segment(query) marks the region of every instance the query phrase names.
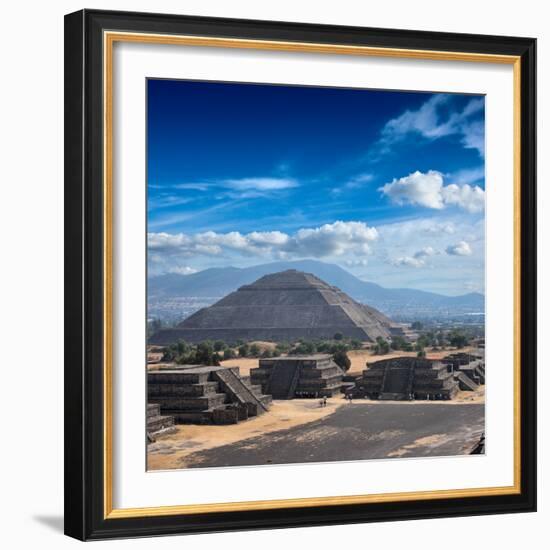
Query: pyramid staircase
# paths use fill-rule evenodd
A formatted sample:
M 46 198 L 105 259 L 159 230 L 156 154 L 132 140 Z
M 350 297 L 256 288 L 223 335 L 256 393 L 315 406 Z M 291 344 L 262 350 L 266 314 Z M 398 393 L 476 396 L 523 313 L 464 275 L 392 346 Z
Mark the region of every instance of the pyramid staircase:
M 411 365 L 398 368 L 391 368 L 386 364 L 384 376 L 380 391 L 379 400 L 407 400 L 411 398 L 412 392 L 412 388 L 414 377 L 414 367 Z
M 252 383 L 258 385 L 262 388 L 262 392 L 271 394 L 274 399 L 291 399 L 297 397 L 318 397 L 325 396 L 329 397 L 340 392 L 343 385 L 344 372 L 334 363 L 331 356 L 319 354 L 320 355 L 303 356 L 299 355 L 268 359 L 260 359 L 258 368 L 251 369 L 250 374 Z
M 454 374 L 455 379 L 458 381 L 460 389 L 463 391 L 475 391 L 479 389 L 479 385 L 464 373 L 459 371 Z
M 228 368 L 213 371 L 213 377 L 220 382 L 221 389 L 227 393 L 233 401 L 237 402 L 248 409 L 248 416 L 254 416 L 268 411 L 268 405 L 271 401 L 271 397 L 267 395 L 258 394 L 258 389 L 247 385 L 242 378 L 235 373 L 232 369 Z
M 427 399 L 452 399 L 458 391 L 459 385 L 452 372 L 448 372 L 445 364 L 439 361 L 409 357 L 398 357 L 379 361 L 370 364 L 357 381 L 352 393 L 356 397 L 367 397 L 371 399 L 392 400 Z

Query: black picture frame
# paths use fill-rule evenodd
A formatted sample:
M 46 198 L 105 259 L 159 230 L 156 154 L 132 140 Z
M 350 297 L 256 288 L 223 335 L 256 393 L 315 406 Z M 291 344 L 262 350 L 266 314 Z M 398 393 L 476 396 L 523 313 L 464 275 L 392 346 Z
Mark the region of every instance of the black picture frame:
M 536 276 L 536 39 L 351 27 L 139 13 L 85 10 L 65 16 L 65 533 L 80 540 L 307 526 L 536 511 Z M 300 507 L 292 508 L 131 517 L 105 517 L 104 456 L 104 208 L 103 171 L 104 167 L 103 85 L 104 81 L 103 32 L 112 31 L 230 38 L 413 50 L 518 56 L 521 69 L 520 185 L 520 303 L 519 318 L 521 338 L 520 352 L 521 372 L 520 389 L 520 490 L 517 494 Z

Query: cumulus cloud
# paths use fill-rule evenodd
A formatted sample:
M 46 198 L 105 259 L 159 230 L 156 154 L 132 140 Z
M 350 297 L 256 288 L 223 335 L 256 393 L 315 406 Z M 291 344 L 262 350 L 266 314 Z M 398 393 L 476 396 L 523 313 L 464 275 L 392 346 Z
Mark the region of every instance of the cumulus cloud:
M 442 197 L 445 204 L 458 206 L 472 213 L 479 212 L 484 209 L 485 201 L 485 191 L 478 186 L 471 186 L 467 184 L 459 185 L 455 184 L 451 184 L 444 187 L 441 190 Z
M 472 250 L 469 244 L 465 241 L 461 241 L 456 244 L 451 245 L 446 248 L 446 253 L 450 255 L 461 256 L 468 256 L 472 254 Z
M 399 257 L 391 260 L 392 265 L 397 266 L 401 266 L 414 267 L 416 268 L 424 266 L 425 264 L 424 260 L 409 256 Z
M 390 198 L 395 203 L 400 205 L 411 204 L 440 210 L 450 205 L 458 206 L 472 213 L 483 211 L 485 200 L 485 191 L 478 186 L 471 186 L 467 184 L 452 184 L 444 186 L 443 174 L 432 169 L 425 173 L 418 171 L 412 173 L 405 177 L 397 178 L 379 188 L 382 193 Z
M 401 256 L 394 259 L 390 260 L 390 263 L 395 266 L 400 266 L 413 267 L 417 268 L 422 267 L 426 264 L 426 259 L 439 253 L 431 246 L 427 246 L 417 251 L 411 256 Z
M 425 247 L 418 251 L 414 254 L 414 258 L 419 259 L 420 259 L 436 255 L 438 253 L 430 246 L 426 247 Z
M 411 134 L 419 135 L 426 139 L 433 140 L 452 135 L 458 135 L 464 147 L 476 149 L 480 155 L 484 157 L 484 125 L 482 121 L 472 120 L 472 116 L 484 111 L 484 98 L 471 99 L 466 105 L 462 111 L 450 111 L 448 105 L 452 99 L 451 95 L 439 94 L 430 98 L 416 110 L 408 110 L 386 123 L 382 130 L 379 145 L 384 153 L 389 151 L 391 145 L 403 139 Z
M 326 224 L 316 228 L 303 228 L 291 235 L 279 231 L 242 233 L 238 232 L 220 233 L 210 231 L 191 235 L 187 234 L 148 233 L 148 246 L 152 257 L 181 256 L 188 257 L 200 255 L 207 256 L 218 256 L 228 252 L 234 252 L 244 255 L 274 256 L 279 258 L 292 257 L 321 257 L 341 256 L 347 253 L 362 255 L 370 253 L 370 244 L 379 237 L 376 228 L 367 226 L 364 222 L 351 221 L 347 222 L 338 221 L 331 224 Z

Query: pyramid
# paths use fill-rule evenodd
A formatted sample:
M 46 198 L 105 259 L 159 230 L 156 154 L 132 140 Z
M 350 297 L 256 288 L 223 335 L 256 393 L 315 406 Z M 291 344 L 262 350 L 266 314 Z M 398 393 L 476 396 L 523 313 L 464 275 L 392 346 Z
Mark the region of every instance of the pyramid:
M 346 337 L 372 342 L 378 337 L 389 338 L 392 321 L 375 309 L 357 302 L 339 289 L 328 284 L 312 274 L 294 270 L 289 270 L 267 275 L 248 285 L 244 285 L 212 305 L 197 311 L 173 329 L 161 330 L 150 339 L 152 344 L 167 344 L 182 340 L 195 343 L 206 340 L 222 340 L 227 342 L 264 340 L 271 341 L 294 341 L 300 338 L 313 339 L 333 338 L 337 332 Z

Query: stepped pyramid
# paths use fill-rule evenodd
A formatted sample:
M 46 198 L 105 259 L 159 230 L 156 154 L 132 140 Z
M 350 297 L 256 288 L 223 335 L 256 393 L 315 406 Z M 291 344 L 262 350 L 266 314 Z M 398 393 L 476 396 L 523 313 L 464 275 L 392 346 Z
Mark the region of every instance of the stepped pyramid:
M 148 372 L 148 392 L 149 408 L 156 411 L 158 415 L 170 415 L 172 423 L 212 424 L 230 424 L 267 412 L 272 396 L 261 394 L 261 386 L 252 384 L 250 380 L 240 376 L 238 367 L 205 366 L 201 365 L 169 366 L 168 367 Z
M 258 368 L 249 370 L 251 383 L 260 386 L 263 393 L 272 395 L 273 399 L 291 399 L 297 397 L 331 397 L 340 392 L 344 373 L 332 359 L 331 355 L 320 354 L 305 356 L 293 356 L 265 359 L 260 359 Z
M 443 361 L 411 357 L 397 357 L 382 360 L 368 364 L 368 368 L 362 372 L 362 377 L 357 380 L 355 389 L 352 393 L 356 397 L 367 397 L 373 399 L 389 400 L 434 399 L 448 400 L 453 398 L 459 389 L 458 383 Z
M 263 340 L 274 341 L 294 341 L 300 338 L 333 338 L 336 333 L 364 341 L 375 341 L 377 337 L 389 338 L 392 321 L 375 309 L 358 303 L 339 289 L 326 283 L 312 274 L 293 270 L 288 270 L 263 276 L 252 284 L 242 286 L 211 306 L 198 311 L 183 321 L 175 328 L 160 331 L 152 337 L 150 344 L 169 344 L 181 339 L 190 342 L 199 342 L 205 340 L 222 340 L 227 342 Z

